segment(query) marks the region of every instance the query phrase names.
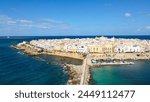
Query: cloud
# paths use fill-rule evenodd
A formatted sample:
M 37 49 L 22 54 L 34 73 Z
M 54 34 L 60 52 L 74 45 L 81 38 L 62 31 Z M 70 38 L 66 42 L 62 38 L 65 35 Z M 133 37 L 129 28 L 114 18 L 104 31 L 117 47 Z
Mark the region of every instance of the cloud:
M 150 26 L 146 26 L 145 29 L 150 30 Z
M 1 25 L 6 24 L 10 24 L 11 22 L 15 22 L 9 17 L 4 15 L 0 15 L 0 23 Z
M 50 30 L 48 31 L 55 30 L 64 30 L 69 29 L 70 26 L 68 24 L 58 21 L 51 19 L 44 19 L 36 20 L 20 19 L 14 19 L 5 15 L 0 15 L 0 26 L 1 26 L 0 30 L 3 31 L 4 27 L 5 29 L 7 28 L 11 29 L 9 30 L 13 29 L 11 30 L 16 29 L 14 30 L 21 29 L 27 29 L 40 30 L 38 29 L 45 30 Z
M 131 17 L 132 15 L 132 14 L 127 12 L 123 14 L 125 15 L 123 16 L 127 17 Z
M 146 15 L 149 16 L 150 16 L 150 12 L 149 14 Z
M 143 29 L 141 28 L 139 28 L 138 27 L 137 32 L 139 32 Z
M 33 22 L 29 20 L 22 19 L 20 20 L 16 20 L 20 23 L 23 23 L 28 24 L 33 23 Z
M 137 29 L 137 32 L 145 32 L 150 31 L 150 25 L 142 27 L 141 27 Z
M 18 22 L 14 21 L 11 20 L 6 22 L 8 23 L 6 24 L 10 25 L 14 25 Z

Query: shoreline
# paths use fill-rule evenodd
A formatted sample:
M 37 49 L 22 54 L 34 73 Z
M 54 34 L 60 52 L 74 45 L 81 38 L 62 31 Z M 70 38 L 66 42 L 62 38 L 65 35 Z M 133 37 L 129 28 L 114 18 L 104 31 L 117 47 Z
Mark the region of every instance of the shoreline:
M 67 82 L 67 85 L 79 85 L 80 83 L 80 79 L 81 73 L 82 65 L 77 65 L 64 63 L 63 65 L 61 62 L 61 64 L 64 69 L 68 74 L 69 78 Z M 52 53 L 45 53 L 47 52 L 42 53 L 34 52 L 34 50 L 31 51 L 31 50 L 32 49 L 28 50 L 24 48 L 20 48 L 16 46 L 12 46 L 10 47 L 14 48 L 18 50 L 22 50 L 20 51 L 29 56 L 36 56 L 37 58 L 37 60 L 45 61 L 47 61 L 37 55 L 45 55 L 52 56 L 56 57 L 56 56 L 61 58 L 65 58 L 63 57 L 68 58 L 75 59 L 80 61 L 81 60 L 83 59 L 81 58 L 82 59 L 79 58 L 67 56 L 57 55 L 53 54 L 55 53 L 50 54 Z M 48 61 L 47 63 L 49 63 Z
M 67 52 L 57 51 L 51 51 L 45 50 L 41 48 L 33 46 L 34 45 L 26 44 L 17 44 L 19 45 L 12 46 L 10 46 L 14 48 L 22 51 L 26 54 L 30 56 L 36 56 L 42 54 L 50 56 L 55 56 L 62 57 L 71 58 L 84 61 L 83 62 L 82 65 L 76 65 L 65 63 L 64 64 L 63 68 L 67 71 L 69 78 L 67 84 L 70 85 L 87 85 L 91 83 L 91 77 L 92 75 L 90 71 L 91 68 L 95 66 L 94 65 L 91 61 L 93 59 L 111 59 L 109 58 L 116 60 L 124 61 L 125 60 L 132 60 L 146 59 L 144 60 L 150 59 L 150 53 L 107 53 L 109 54 L 105 53 L 101 54 L 99 53 L 91 53 L 85 56 L 83 54 Z M 97 66 L 104 66 L 121 65 L 127 65 L 125 64 L 117 64 L 113 63 L 109 64 L 110 63 L 104 63 L 106 64 L 101 64 Z
M 65 64 L 62 64 L 64 69 L 68 74 L 69 78 L 67 82 L 67 85 L 80 85 L 80 83 L 82 72 L 82 65 L 78 65 L 63 63 Z M 36 56 L 41 54 L 44 55 L 52 56 L 56 56 L 64 58 L 64 57 L 78 60 L 83 60 L 83 58 L 74 57 L 73 55 L 73 57 L 71 56 L 58 55 L 58 53 L 50 53 L 44 52 L 40 53 L 36 51 L 37 52 L 33 52 L 36 50 L 31 50 L 30 48 L 22 47 L 21 48 L 17 46 L 11 46 L 11 47 L 16 49 L 19 50 L 23 51 L 23 53 L 28 55 L 31 56 Z M 90 79 L 87 79 L 86 84 L 88 84 L 89 80 Z M 89 72 L 88 75 L 89 77 Z M 59 54 L 61 54 L 60 52 Z
M 71 64 L 64 64 L 64 67 L 63 68 L 67 71 L 69 78 L 67 82 L 67 85 L 79 85 L 80 83 L 81 70 L 80 72 L 81 66 L 80 65 L 76 66 Z

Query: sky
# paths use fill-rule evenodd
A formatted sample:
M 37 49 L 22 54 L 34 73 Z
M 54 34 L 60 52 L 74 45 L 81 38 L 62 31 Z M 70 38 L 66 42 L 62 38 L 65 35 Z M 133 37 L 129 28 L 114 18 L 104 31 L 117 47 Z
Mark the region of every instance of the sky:
M 70 36 L 83 35 L 150 35 L 150 0 L 0 0 L 0 36 L 53 36 L 57 35 L 58 36 L 64 36 L 68 35 Z

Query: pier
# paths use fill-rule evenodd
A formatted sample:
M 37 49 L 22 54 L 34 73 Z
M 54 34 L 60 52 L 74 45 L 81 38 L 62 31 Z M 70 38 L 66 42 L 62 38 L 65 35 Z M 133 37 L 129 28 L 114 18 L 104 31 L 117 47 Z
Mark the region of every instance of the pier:
M 133 65 L 135 63 L 133 62 L 129 62 L 121 63 L 123 62 L 119 62 L 115 63 L 103 63 L 97 64 L 93 64 L 93 66 L 111 66 L 109 65 L 114 66 L 117 65 L 115 66 L 120 65 Z
M 90 77 L 89 74 L 90 76 L 89 71 L 89 66 L 87 62 L 88 62 L 88 58 L 86 57 L 83 61 L 82 69 L 82 73 L 80 83 L 80 85 L 88 85 L 88 82 Z

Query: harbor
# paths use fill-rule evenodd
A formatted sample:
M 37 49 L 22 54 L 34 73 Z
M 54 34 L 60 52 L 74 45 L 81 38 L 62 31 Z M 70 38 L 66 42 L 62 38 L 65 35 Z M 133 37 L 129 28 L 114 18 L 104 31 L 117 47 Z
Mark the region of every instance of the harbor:
M 107 59 L 92 59 L 91 62 L 92 62 L 92 66 L 102 66 L 106 65 L 110 66 L 111 65 L 130 65 L 134 64 L 134 62 L 121 60 Z

